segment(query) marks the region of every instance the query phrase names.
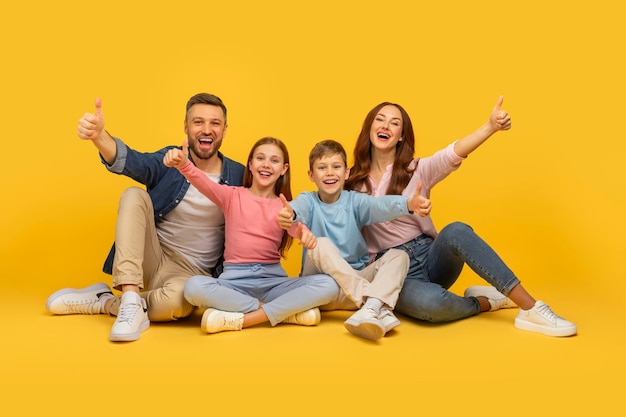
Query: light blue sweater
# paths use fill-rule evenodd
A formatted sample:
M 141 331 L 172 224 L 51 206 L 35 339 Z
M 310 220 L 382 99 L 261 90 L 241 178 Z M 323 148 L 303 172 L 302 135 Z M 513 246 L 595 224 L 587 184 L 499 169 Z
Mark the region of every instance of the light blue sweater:
M 344 259 L 355 269 L 359 270 L 365 267 L 369 261 L 368 249 L 361 232 L 362 226 L 389 221 L 401 216 L 409 214 L 406 196 L 389 196 L 373 197 L 363 193 L 343 190 L 337 202 L 330 204 L 323 203 L 320 199 L 317 192 L 301 192 L 290 204 L 296 214 L 294 222 L 303 222 L 316 237 L 327 237 L 336 245 Z M 306 249 L 303 249 L 303 263 L 306 255 Z

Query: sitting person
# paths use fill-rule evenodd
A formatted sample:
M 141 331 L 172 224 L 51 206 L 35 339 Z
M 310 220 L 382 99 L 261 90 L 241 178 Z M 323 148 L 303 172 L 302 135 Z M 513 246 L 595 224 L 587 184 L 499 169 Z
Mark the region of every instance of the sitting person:
M 207 199 L 176 170 L 169 169 L 162 164 L 163 157 L 173 145 L 151 153 L 142 153 L 132 149 L 119 139 L 111 137 L 104 129 L 105 122 L 101 99 L 96 99 L 95 113 L 86 113 L 78 123 L 78 136 L 93 143 L 98 150 L 103 163 L 109 171 L 130 177 L 147 188 L 131 187 L 125 191 L 120 199 L 114 244 L 104 265 L 104 272 L 112 275 L 113 287 L 123 293 L 114 297 L 109 284 L 99 283 L 80 289 L 68 288 L 57 291 L 48 298 L 45 308 L 53 314 L 109 314 L 117 316 L 109 335 L 111 341 L 134 341 L 140 338 L 140 334 L 149 328 L 150 321 L 171 321 L 190 315 L 194 307 L 183 298 L 184 284 L 190 276 L 201 274 L 217 276 L 221 269 L 221 261 L 224 249 L 224 216 L 220 208 Z M 212 181 L 235 186 L 243 185 L 244 166 L 224 156 L 219 150 L 227 130 L 227 109 L 220 98 L 211 94 L 201 93 L 190 98 L 187 103 L 183 127 L 189 144 L 189 160 Z
M 187 159 L 187 142 L 183 146 L 183 150 L 173 148 L 162 159 L 166 166 L 175 167 L 202 193 L 223 210 L 225 218 L 224 272 L 217 278 L 204 275 L 193 276 L 185 283 L 184 292 L 185 299 L 192 305 L 205 309 L 200 328 L 207 333 L 238 330 L 269 321 L 272 326 L 282 322 L 303 325 L 314 325 L 320 322 L 320 313 L 318 307 L 336 298 L 339 290 L 334 280 L 327 275 L 320 274 L 300 277 L 296 279 L 289 278 L 279 262 L 291 245 L 292 237 L 280 228 L 276 221 L 276 215 L 282 204 L 278 194 L 291 195 L 290 185 L 289 156 L 286 146 L 278 139 L 267 137 L 257 141 L 250 151 L 245 171 L 243 187 L 233 187 L 214 183 Z
M 417 319 L 433 322 L 447 322 L 502 308 L 521 307 L 514 322 L 516 328 L 552 336 L 571 336 L 577 333 L 576 325 L 555 314 L 547 304 L 531 296 L 516 276 L 488 244 L 468 225 L 458 222 L 447 225 L 438 234 L 430 217 L 403 216 L 390 222 L 369 225 L 362 230 L 372 259 L 380 258 L 391 249 L 406 251 L 411 262 L 395 311 Z M 475 131 L 429 157 L 414 158 L 415 140 L 412 123 L 406 111 L 398 104 L 383 102 L 376 106 L 367 114 L 354 148 L 354 165 L 344 188 L 363 192 L 378 197 L 393 195 L 411 196 L 422 183 L 427 197 L 434 186 L 458 168 L 464 159 L 496 132 L 511 129 L 511 118 L 501 107 L 504 98 L 500 97 L 492 110 L 488 121 Z M 463 297 L 448 291 L 459 276 L 465 263 L 491 286 L 472 286 L 466 289 Z
M 372 340 L 378 340 L 401 322 L 392 313 L 409 266 L 409 258 L 402 250 L 391 250 L 370 264 L 366 243 L 360 231 L 362 227 L 373 223 L 389 221 L 400 216 L 407 215 L 414 211 L 423 216 L 430 212 L 430 202 L 419 194 L 419 190 L 409 198 L 402 196 L 389 196 L 382 198 L 375 198 L 362 193 L 344 191 L 343 186 L 348 174 L 345 150 L 340 143 L 327 139 L 315 145 L 309 156 L 309 178 L 317 185 L 317 192 L 302 192 L 290 203 L 282 196 L 284 206 L 279 215 L 279 222 L 284 229 L 289 229 L 294 222 L 304 224 L 317 238 L 317 244 L 314 248 L 304 249 L 302 274 L 323 273 L 331 275 L 341 287 L 340 299 L 332 305 L 322 306 L 323 309 L 359 309 L 343 323 L 351 334 Z

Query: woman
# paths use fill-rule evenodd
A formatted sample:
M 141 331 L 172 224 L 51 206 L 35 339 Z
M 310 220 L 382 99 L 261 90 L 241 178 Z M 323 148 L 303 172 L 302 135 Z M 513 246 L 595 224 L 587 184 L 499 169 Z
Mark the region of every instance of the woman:
M 390 248 L 404 249 L 412 261 L 396 307 L 397 311 L 412 317 L 433 322 L 447 322 L 471 316 L 481 312 L 514 307 L 520 308 L 515 324 L 517 328 L 553 336 L 571 336 L 578 332 L 574 324 L 556 315 L 545 302 L 535 300 L 524 288 L 519 280 L 494 251 L 466 224 L 456 222 L 444 227 L 438 234 L 430 217 L 407 215 L 390 222 L 367 226 L 363 231 L 372 259 L 377 258 Z M 345 189 L 362 191 L 375 196 L 400 194 L 411 196 L 421 182 L 423 194 L 429 198 L 431 188 L 458 168 L 464 159 L 497 131 L 511 129 L 511 120 L 507 112 L 501 109 L 503 98 L 499 97 L 488 121 L 472 133 L 427 158 L 413 158 L 415 139 L 411 121 L 406 111 L 398 104 L 384 102 L 373 108 L 366 117 L 354 149 L 354 165 L 351 169 L 349 178 L 345 185 Z M 448 291 L 459 276 L 465 263 L 492 286 L 470 286 L 462 297 Z
M 269 321 L 272 326 L 282 323 L 305 325 L 317 325 L 321 319 L 318 306 L 326 304 L 337 297 L 339 288 L 331 276 L 319 274 L 299 277 L 295 279 L 289 277 L 279 262 L 285 256 L 293 238 L 280 228 L 276 217 L 283 205 L 279 193 L 291 199 L 289 155 L 285 144 L 276 138 L 266 137 L 256 141 L 249 154 L 244 174 L 243 187 L 235 187 L 216 183 L 188 159 L 188 145 L 186 140 L 182 149 L 174 148 L 168 151 L 163 160 L 166 166 L 177 168 L 201 194 L 212 200 L 225 214 L 225 237 L 224 270 L 218 278 L 201 275 L 193 276 L 185 282 L 184 297 L 190 304 L 205 310 L 201 322 L 201 329 L 207 333 L 239 330 Z M 295 236 L 303 242 L 302 232 L 294 231 Z

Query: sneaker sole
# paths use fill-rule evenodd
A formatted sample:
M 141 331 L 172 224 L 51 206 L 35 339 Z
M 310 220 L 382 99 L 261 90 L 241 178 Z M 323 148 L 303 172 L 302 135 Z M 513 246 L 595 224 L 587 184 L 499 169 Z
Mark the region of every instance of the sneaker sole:
M 360 337 L 371 340 L 379 340 L 384 336 L 385 332 L 384 328 L 378 324 L 374 322 L 367 322 L 369 321 L 359 322 L 347 320 L 344 325 L 349 332 L 354 335 Z
M 111 333 L 108 340 L 115 342 L 126 342 L 135 341 L 139 339 L 142 332 L 146 331 L 150 325 L 150 320 L 145 320 L 140 326 L 140 327 L 136 332 L 127 334 L 117 334 Z
M 574 336 L 577 332 L 577 328 L 573 326 L 562 328 L 551 328 L 538 324 L 516 318 L 515 321 L 515 327 L 522 330 L 543 334 L 548 336 L 561 337 Z
M 100 292 L 106 292 L 111 293 L 111 288 L 107 284 L 103 283 L 97 283 L 85 288 L 81 289 L 68 288 L 59 290 L 54 293 L 50 295 L 46 303 L 46 309 L 51 313 L 51 305 L 59 297 L 69 293 L 77 293 L 81 294 L 101 290 Z M 52 313 L 55 314 L 63 314 L 61 313 Z M 73 313 L 66 313 L 69 314 L 75 314 Z

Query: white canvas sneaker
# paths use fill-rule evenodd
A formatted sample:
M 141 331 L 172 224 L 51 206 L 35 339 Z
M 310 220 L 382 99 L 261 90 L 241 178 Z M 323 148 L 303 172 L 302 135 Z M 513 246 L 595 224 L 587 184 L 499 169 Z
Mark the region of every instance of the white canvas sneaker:
M 372 340 L 379 340 L 384 336 L 385 332 L 384 327 L 375 310 L 364 307 L 355 312 L 352 316 L 345 321 L 344 325 L 350 333 L 356 336 Z
M 319 308 L 315 307 L 289 316 L 280 323 L 291 324 L 309 326 L 313 326 L 319 324 L 321 320 L 321 314 Z
M 121 302 L 116 320 L 112 327 L 109 338 L 112 341 L 134 341 L 139 339 L 141 333 L 149 328 L 150 322 L 147 313 L 147 306 L 145 300 L 136 293 L 131 291 L 126 291 L 121 298 Z
M 465 290 L 464 297 L 484 297 L 488 299 L 490 306 L 490 311 L 495 311 L 499 309 L 506 308 L 515 308 L 519 306 L 506 296 L 499 292 L 495 287 L 491 286 L 470 286 Z
M 380 309 L 379 318 L 383 325 L 385 332 L 386 333 L 401 324 L 398 318 L 393 314 L 392 310 L 385 306 Z
M 203 314 L 201 324 L 201 329 L 207 333 L 215 333 L 225 331 L 242 330 L 244 314 L 239 312 L 228 312 L 219 310 L 212 308 L 208 308 Z
M 49 296 L 46 304 L 46 308 L 50 313 L 59 315 L 74 314 L 100 314 L 103 306 L 100 301 L 100 297 L 105 294 L 113 296 L 111 289 L 107 284 L 102 283 L 98 283 L 81 289 L 68 288 L 59 290 Z
M 536 301 L 536 303 L 531 309 L 527 310 L 520 309 L 515 320 L 515 327 L 522 330 L 535 332 L 550 336 L 562 337 L 575 335 L 577 332 L 577 327 L 572 323 L 555 314 L 548 305 L 541 301 Z

